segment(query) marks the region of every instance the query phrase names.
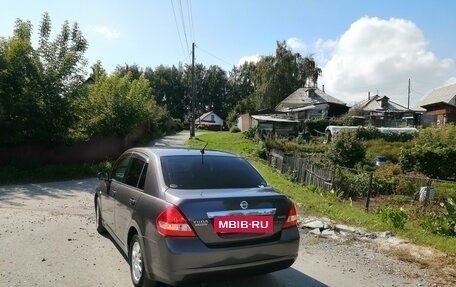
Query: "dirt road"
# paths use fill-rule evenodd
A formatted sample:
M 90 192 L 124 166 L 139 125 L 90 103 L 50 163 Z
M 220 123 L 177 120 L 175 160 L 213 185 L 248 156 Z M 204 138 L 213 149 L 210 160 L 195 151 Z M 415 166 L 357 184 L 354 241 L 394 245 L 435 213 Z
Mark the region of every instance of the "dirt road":
M 129 271 L 127 262 L 109 236 L 101 236 L 95 230 L 93 206 L 93 193 L 97 179 L 86 179 L 73 181 L 0 187 L 0 286 L 131 286 Z M 279 287 L 316 286 L 423 286 L 430 285 L 419 276 L 425 272 L 416 266 L 383 256 L 377 252 L 367 243 L 356 241 L 343 242 L 336 240 L 317 238 L 303 231 L 300 253 L 297 261 L 291 268 L 264 276 L 211 283 L 206 286 L 275 286 Z

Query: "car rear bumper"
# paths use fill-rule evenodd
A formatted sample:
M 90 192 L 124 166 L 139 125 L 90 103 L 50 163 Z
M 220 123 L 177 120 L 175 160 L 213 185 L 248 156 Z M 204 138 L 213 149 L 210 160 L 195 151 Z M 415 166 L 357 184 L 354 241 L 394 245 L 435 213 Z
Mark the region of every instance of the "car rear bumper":
M 230 247 L 209 247 L 204 244 L 197 238 L 186 238 L 166 237 L 156 242 L 145 239 L 144 242 L 146 251 L 151 255 L 146 268 L 153 278 L 162 282 L 173 285 L 188 281 L 209 280 L 222 277 L 229 277 L 235 275 L 245 275 L 271 272 L 287 268 L 292 265 L 296 258 L 298 253 L 299 243 L 299 231 L 295 228 L 291 228 L 282 230 L 280 238 L 276 241 L 258 244 Z

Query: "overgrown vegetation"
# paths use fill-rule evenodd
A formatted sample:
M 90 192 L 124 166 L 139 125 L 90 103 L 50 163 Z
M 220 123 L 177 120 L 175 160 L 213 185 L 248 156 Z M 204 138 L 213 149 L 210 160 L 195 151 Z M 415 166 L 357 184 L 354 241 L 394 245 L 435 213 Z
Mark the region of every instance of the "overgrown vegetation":
M 456 179 L 456 126 L 451 123 L 440 128 L 436 127 L 432 127 L 421 130 L 419 135 L 413 147 L 406 149 L 402 149 L 400 153 L 399 160 L 402 166 L 405 171 L 417 171 L 422 173 L 429 177 L 443 179 Z
M 225 132 L 226 133 L 206 134 L 187 142 L 188 146 L 201 148 L 208 141 L 208 148 L 224 150 L 245 156 L 261 173 L 271 185 L 283 192 L 301 204 L 300 213 L 304 215 L 323 215 L 345 223 L 365 227 L 373 231 L 382 231 L 393 228 L 398 235 L 405 237 L 415 243 L 428 245 L 456 255 L 456 237 L 444 235 L 423 227 L 424 215 L 428 214 L 427 209 L 435 210 L 436 214 L 450 214 L 432 206 L 423 207 L 414 200 L 413 194 L 420 190 L 412 186 L 406 187 L 414 181 L 408 179 L 399 184 L 405 187 L 390 189 L 391 195 L 383 199 L 389 201 L 383 202 L 372 201 L 372 208 L 380 211 L 367 214 L 364 210 L 364 205 L 352 204 L 343 197 L 308 186 L 303 186 L 292 182 L 284 175 L 279 174 L 275 169 L 267 165 L 265 161 L 259 159 L 257 155 L 261 148 L 261 144 L 253 142 L 239 133 L 234 134 Z M 386 180 L 392 180 L 389 175 L 403 175 L 399 165 L 382 167 L 376 171 L 377 176 Z M 438 197 L 446 198 L 446 194 L 453 192 L 449 189 L 443 190 L 437 187 L 446 185 L 436 184 Z M 365 179 L 358 179 L 358 190 L 364 194 Z M 380 194 L 384 187 L 378 187 Z M 379 186 L 385 183 L 379 182 Z

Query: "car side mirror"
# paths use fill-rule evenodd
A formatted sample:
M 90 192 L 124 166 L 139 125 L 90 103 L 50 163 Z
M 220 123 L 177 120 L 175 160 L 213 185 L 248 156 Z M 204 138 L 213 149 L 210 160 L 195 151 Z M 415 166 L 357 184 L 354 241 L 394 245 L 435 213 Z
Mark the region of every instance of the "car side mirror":
M 102 171 L 104 172 L 100 172 L 97 174 L 97 178 L 100 180 L 108 181 L 110 180 L 109 177 L 109 173 L 106 171 Z

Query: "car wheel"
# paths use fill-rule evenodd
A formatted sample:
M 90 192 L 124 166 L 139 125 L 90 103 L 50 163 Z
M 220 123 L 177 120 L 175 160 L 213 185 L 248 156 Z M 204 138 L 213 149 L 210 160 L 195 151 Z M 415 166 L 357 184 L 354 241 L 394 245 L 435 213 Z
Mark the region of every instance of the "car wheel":
M 143 249 L 139 239 L 138 235 L 134 234 L 131 240 L 129 252 L 129 259 L 131 275 L 132 281 L 135 287 L 150 287 L 157 286 L 157 282 L 149 280 L 145 274 L 144 263 L 144 259 Z
M 96 228 L 98 232 L 98 233 L 102 234 L 106 232 L 106 230 L 103 225 L 102 220 L 102 216 L 100 206 L 100 201 L 97 197 L 96 212 Z

